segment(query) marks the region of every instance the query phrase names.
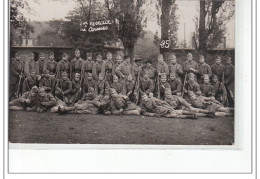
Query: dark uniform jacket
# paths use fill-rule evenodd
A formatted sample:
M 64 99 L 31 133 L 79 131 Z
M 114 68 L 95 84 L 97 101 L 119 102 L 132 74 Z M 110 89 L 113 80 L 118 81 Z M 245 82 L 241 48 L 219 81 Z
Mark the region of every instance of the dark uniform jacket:
M 175 95 L 178 93 L 182 91 L 182 84 L 180 80 L 178 79 L 174 79 L 176 80 L 170 80 L 169 82 L 171 89 L 172 94 Z

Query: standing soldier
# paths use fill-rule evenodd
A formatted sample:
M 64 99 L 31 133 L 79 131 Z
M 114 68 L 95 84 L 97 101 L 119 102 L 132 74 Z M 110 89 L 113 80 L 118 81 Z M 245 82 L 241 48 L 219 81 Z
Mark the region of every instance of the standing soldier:
M 97 94 L 100 95 L 108 94 L 108 90 L 110 87 L 110 86 L 107 80 L 105 79 L 104 78 L 100 72 L 97 83 Z
M 91 73 L 94 78 L 96 76 L 92 73 L 96 70 L 94 70 L 95 66 L 95 63 L 92 59 L 92 55 L 91 53 L 87 53 L 86 56 L 87 57 L 86 62 L 85 60 L 82 64 L 81 75 L 83 78 L 84 79 L 86 79 L 87 74 L 90 73 Z
M 113 72 L 114 68 L 114 63 L 112 59 L 112 55 L 109 51 L 107 54 L 107 58 L 103 63 L 101 69 L 101 74 L 105 80 L 106 77 L 106 79 L 109 83 L 110 84 L 112 83 L 113 79 L 113 75 L 111 75 L 115 72 Z
M 67 53 L 63 53 L 62 56 L 62 60 L 57 63 L 56 76 L 57 79 L 61 79 L 61 75 L 63 72 L 67 72 L 65 73 L 69 74 L 70 65 L 68 61 L 68 55 Z
M 22 86 L 22 93 L 24 93 L 31 90 L 33 86 L 35 86 L 37 83 L 37 77 L 34 71 L 32 71 L 30 76 L 29 76 L 26 78 L 25 79 Z
M 210 77 L 211 79 L 212 73 L 211 67 L 205 62 L 205 59 L 203 55 L 200 55 L 199 60 L 199 68 L 198 72 L 199 70 L 198 76 L 199 74 L 198 78 L 198 82 L 199 84 L 203 83 L 203 75 L 208 75 L 209 79 Z
M 212 73 L 218 76 L 218 79 L 222 81 L 223 75 L 223 74 L 225 67 L 222 63 L 221 65 L 221 57 L 219 56 L 217 56 L 215 62 L 211 67 L 212 71 Z
M 156 69 L 152 66 L 150 61 L 149 60 L 146 64 L 146 67 L 144 69 L 144 73 L 148 74 L 148 77 L 152 80 L 154 81 L 156 77 Z
M 180 76 L 184 74 L 182 73 L 184 73 L 181 65 L 177 63 L 176 55 L 174 54 L 170 56 L 170 62 L 169 71 L 171 74 L 175 74 L 175 77 L 178 79 L 180 79 Z
M 45 59 L 45 55 L 42 51 L 39 55 L 39 59 L 36 63 L 38 64 L 39 70 L 39 75 L 45 74 L 44 73 L 44 69 Z
M 227 92 L 225 87 L 223 83 L 218 80 L 218 78 L 214 73 L 212 76 L 213 85 L 215 93 L 215 99 L 222 103 L 224 105 L 226 104 L 227 100 Z
M 193 72 L 191 73 L 198 74 L 199 70 L 199 68 L 198 63 L 193 60 L 193 57 L 191 53 L 189 53 L 188 52 L 187 56 L 186 60 L 187 59 L 183 64 L 183 69 L 185 73 L 188 73 L 186 74 Z M 196 75 L 195 77 L 194 75 L 195 79 L 196 81 L 197 79 Z
M 39 87 L 44 88 L 45 90 L 45 92 L 50 93 L 54 93 L 55 83 L 56 80 L 55 77 L 54 77 L 49 74 L 49 70 L 45 70 L 45 72 L 39 83 Z
M 57 75 L 56 74 L 56 71 L 57 63 L 54 58 L 54 54 L 55 53 L 51 52 L 49 53 L 49 57 L 47 61 L 45 62 L 44 67 L 44 71 L 49 70 L 49 74 L 53 76 Z
M 10 97 L 14 95 L 16 96 L 14 97 L 18 97 L 19 94 L 21 90 L 22 79 L 23 81 L 24 76 L 23 72 L 24 66 L 23 62 L 21 60 L 20 54 L 16 52 L 15 57 L 14 59 L 13 57 L 10 66 L 10 73 L 11 71 L 10 78 L 10 91 L 9 95 L 11 95 Z
M 56 97 L 57 97 L 67 104 L 69 104 L 68 98 L 70 93 L 72 89 L 72 84 L 68 77 L 68 74 L 65 72 L 62 73 L 62 78 L 57 81 L 55 88 L 55 93 Z
M 120 77 L 120 81 L 126 80 L 127 79 L 130 74 L 131 76 L 131 69 L 130 58 L 129 56 L 125 56 L 124 58 L 124 62 L 119 65 L 115 70 L 116 75 L 117 75 Z
M 94 81 L 92 73 L 88 73 L 85 78 L 83 84 L 83 94 L 87 93 L 88 91 L 89 93 L 89 88 L 93 88 L 94 89 L 94 93 L 97 94 L 97 84 L 95 80 Z
M 234 66 L 232 64 L 231 57 L 228 57 L 226 61 L 227 64 L 226 64 L 224 72 L 224 82 L 227 86 L 229 89 L 233 89 L 234 87 L 234 77 L 235 73 L 234 75 L 235 71 L 233 70 L 235 70 Z
M 200 85 L 200 89 L 202 93 L 203 96 L 208 97 L 214 97 L 215 95 L 215 91 L 214 87 L 210 84 L 210 79 L 208 75 L 204 74 L 204 83 Z
M 82 65 L 84 61 L 80 56 L 80 52 L 77 48 L 75 51 L 75 58 L 71 60 L 70 65 L 70 79 L 73 79 L 75 77 L 75 73 L 79 73 L 81 74 Z M 83 78 L 83 76 L 80 77 Z
M 159 77 L 164 74 L 166 75 L 170 74 L 169 73 L 168 65 L 164 62 L 163 55 L 161 54 L 159 54 L 157 58 L 158 61 L 156 65 L 156 71 L 159 76 Z
M 29 77 L 30 76 L 32 71 L 34 71 L 36 75 L 39 75 L 39 69 L 38 65 L 34 60 L 34 53 L 30 52 L 32 53 L 29 53 L 29 59 L 25 62 L 24 67 L 24 69 L 25 77 Z
M 95 66 L 93 70 L 94 70 L 93 75 L 94 73 L 94 77 L 97 81 L 98 79 L 99 75 L 101 72 L 102 63 L 103 63 L 102 57 L 99 53 L 96 58 Z
M 117 76 L 115 74 L 113 77 L 113 83 L 111 84 L 111 88 L 115 89 L 118 94 L 121 94 L 126 95 L 126 88 L 124 83 L 119 82 L 119 80 Z
M 180 80 L 175 77 L 175 73 L 170 73 L 170 78 L 169 82 L 172 94 L 172 95 L 176 95 L 181 96 L 182 88 L 182 84 Z

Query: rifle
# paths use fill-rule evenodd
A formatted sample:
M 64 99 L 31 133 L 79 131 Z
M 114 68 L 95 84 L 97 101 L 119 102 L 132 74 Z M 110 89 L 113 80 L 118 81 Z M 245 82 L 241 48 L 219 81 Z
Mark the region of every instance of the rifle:
M 19 80 L 17 90 L 15 96 L 17 99 L 19 97 L 20 91 L 21 81 L 23 77 L 22 78 L 23 74 L 23 69 L 24 71 L 23 67 L 19 75 Z
M 138 103 L 139 99 L 140 85 L 140 69 L 139 69 L 137 78 L 138 82 L 137 80 L 138 84 L 137 83 L 138 86 L 138 90 L 137 88 L 138 92 L 137 90 L 137 96 L 136 105 Z
M 134 101 L 133 96 L 134 98 L 134 93 L 136 85 L 138 78 L 138 76 L 135 80 L 134 86 L 131 93 L 130 92 L 129 99 L 130 101 Z M 139 76 L 139 73 L 138 74 Z
M 184 95 L 185 87 L 187 79 L 187 71 L 185 74 L 183 86 L 182 94 L 181 94 L 183 98 Z
M 158 72 L 157 78 L 157 82 L 158 94 L 157 98 L 160 99 L 160 79 L 159 74 Z

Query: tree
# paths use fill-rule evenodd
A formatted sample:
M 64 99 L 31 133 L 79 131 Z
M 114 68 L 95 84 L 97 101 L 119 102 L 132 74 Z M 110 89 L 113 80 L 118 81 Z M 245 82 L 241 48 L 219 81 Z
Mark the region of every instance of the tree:
M 198 16 L 195 20 L 195 24 L 197 28 L 197 30 L 196 35 L 199 36 L 199 48 L 200 50 L 204 50 L 208 48 L 216 48 L 222 41 L 222 40 L 226 33 L 226 25 L 229 20 L 232 19 L 234 15 L 235 3 L 234 1 L 230 1 L 220 0 L 219 1 L 201 0 L 200 3 L 200 10 L 199 19 Z

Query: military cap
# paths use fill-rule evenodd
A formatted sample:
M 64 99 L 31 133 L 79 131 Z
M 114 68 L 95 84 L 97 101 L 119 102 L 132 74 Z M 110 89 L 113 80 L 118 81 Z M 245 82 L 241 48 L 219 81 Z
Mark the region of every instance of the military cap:
M 102 60 L 102 57 L 99 53 L 96 58 L 101 58 Z
M 45 92 L 45 88 L 41 87 L 40 87 L 38 91 L 41 92 Z
M 203 74 L 203 79 L 209 79 L 209 75 L 207 74 Z
M 80 77 L 80 73 L 75 73 L 75 77 Z
M 33 86 L 31 90 L 33 93 L 37 93 L 39 89 L 38 88 L 37 86 Z
M 69 75 L 65 72 L 63 72 L 62 75 L 62 77 L 67 77 Z
M 92 57 L 92 53 L 87 53 L 86 56 L 88 57 Z
M 80 54 L 80 50 L 78 49 L 76 49 L 75 52 L 79 52 Z
M 162 57 L 163 59 L 163 55 L 162 54 L 159 54 L 158 53 L 157 58 Z

